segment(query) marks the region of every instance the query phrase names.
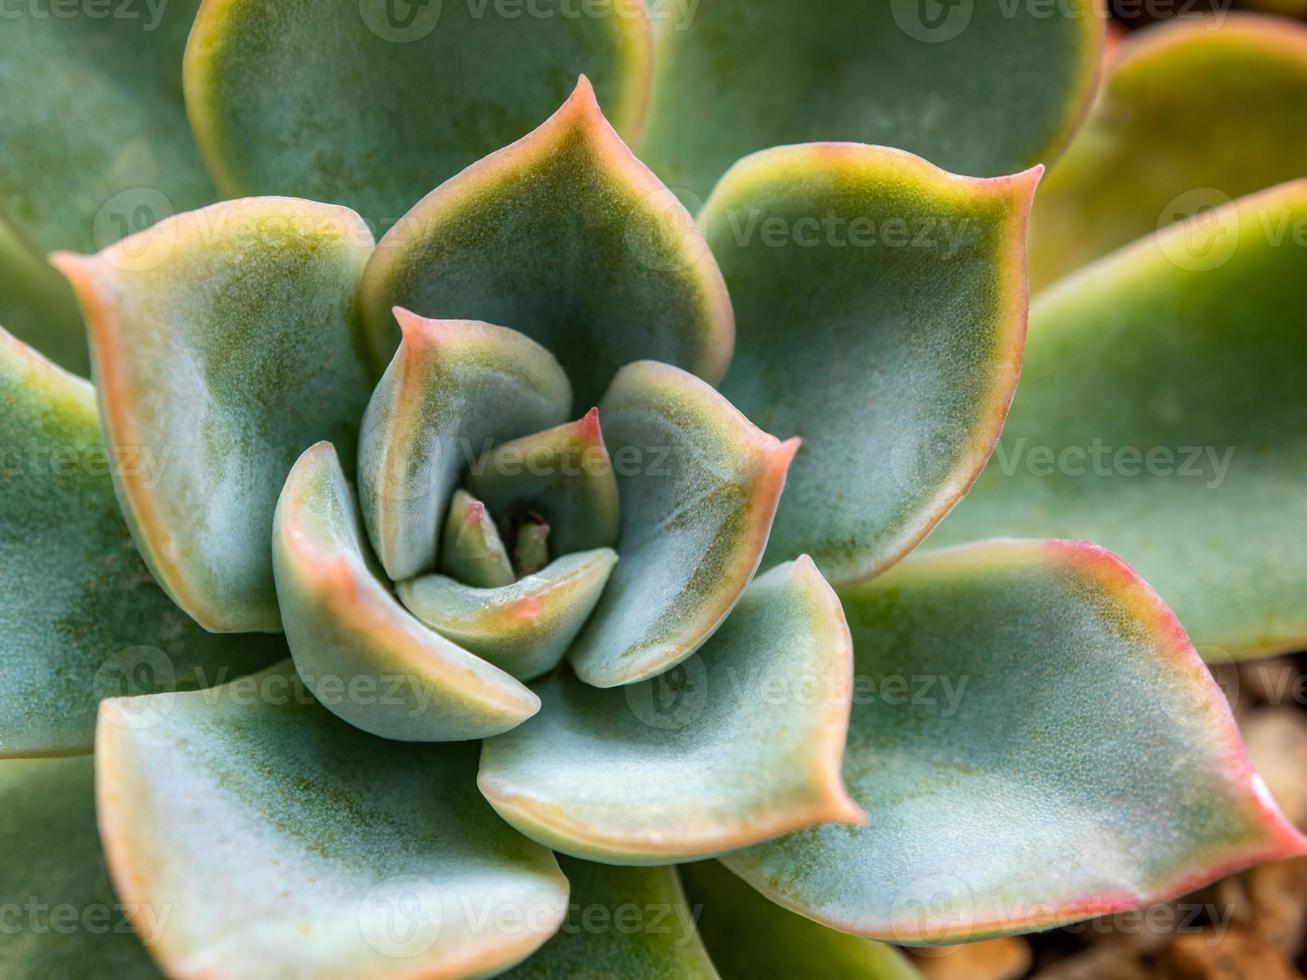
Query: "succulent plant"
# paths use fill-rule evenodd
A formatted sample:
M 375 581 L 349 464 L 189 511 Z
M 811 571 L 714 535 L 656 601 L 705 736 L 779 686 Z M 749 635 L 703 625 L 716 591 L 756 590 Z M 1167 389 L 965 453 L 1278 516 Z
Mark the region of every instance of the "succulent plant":
M 1173 898 L 1237 868 L 1307 851 L 1250 766 L 1228 707 L 1203 662 L 1293 650 L 1307 640 L 1303 294 L 1307 287 L 1307 185 L 1295 182 L 1303 129 L 1280 95 L 1307 89 L 1304 29 L 1253 17 L 1159 27 L 1115 47 L 1095 102 L 1105 29 L 1095 4 L 1070 0 L 1052 17 L 1031 5 L 638 1 L 176 0 L 153 7 L 32 2 L 0 30 L 0 323 L 0 583 L 0 973 L 7 977 L 519 977 L 914 976 L 892 944 L 933 945 L 1029 931 Z M 1040 294 L 1027 339 L 1027 225 L 1031 260 Z M 1213 90 L 1191 109 L 1193 77 Z

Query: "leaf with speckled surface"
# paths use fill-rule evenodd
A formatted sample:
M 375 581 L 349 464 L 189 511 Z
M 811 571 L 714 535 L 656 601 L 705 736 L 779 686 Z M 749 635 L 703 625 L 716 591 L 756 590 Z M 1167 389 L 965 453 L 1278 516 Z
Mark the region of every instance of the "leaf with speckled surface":
M 535 16 L 515 5 L 415 1 L 399 5 L 390 0 L 205 0 L 186 51 L 185 100 L 200 146 L 220 188 L 226 195 L 285 194 L 347 205 L 361 213 L 381 234 L 431 188 L 528 130 L 562 101 L 580 73 L 589 73 L 622 130 L 637 131 L 644 111 L 652 51 L 644 4 L 620 0 L 590 0 L 581 16 Z
M 161 980 L 161 975 L 136 935 L 123 919 L 124 910 L 113 891 L 102 857 L 94 810 L 93 763 L 90 757 L 0 761 L 0 897 L 0 907 L 7 910 L 3 941 L 0 945 L 0 974 L 8 980 L 67 980 L 71 977 L 110 977 L 114 980 Z M 165 909 L 140 909 L 139 923 L 144 931 L 157 924 Z M 77 913 L 70 926 L 66 909 Z
M 1045 179 L 1037 196 L 1030 229 L 1031 288 L 1041 290 L 1072 270 L 1171 223 L 1303 174 L 1307 144 L 1307 26 L 1291 21 L 1227 12 L 1220 18 L 1182 18 L 1130 35 L 1111 55 L 1100 95 L 1086 123 Z
M 734 327 L 730 301 L 715 264 L 690 214 L 625 145 L 601 112 L 589 82 L 583 78 L 569 99 L 552 117 L 519 141 L 479 161 L 423 198 L 381 241 L 365 273 L 361 295 L 377 363 L 387 362 L 399 338 L 390 311 L 395 304 L 429 316 L 485 320 L 521 331 L 549 349 L 565 367 L 581 406 L 594 405 L 620 366 L 645 357 L 677 365 L 716 384 L 729 364 Z
M 559 663 L 594 608 L 619 556 L 610 548 L 568 554 L 504 587 L 478 588 L 442 575 L 428 575 L 395 584 L 400 601 L 416 616 L 434 630 L 523 681 L 545 674 Z
M 331 439 L 350 458 L 370 385 L 362 357 L 356 288 L 373 239 L 356 214 L 343 208 L 284 198 L 263 198 L 227 202 L 177 216 L 89 257 L 60 252 L 51 258 L 72 282 L 87 317 L 105 435 L 110 447 L 138 465 L 114 468 L 114 482 L 136 544 L 161 585 L 184 610 L 213 632 L 280 630 L 269 545 L 275 503 L 288 470 L 303 450 L 320 439 Z
M 6 455 L 0 481 L 0 626 L 6 641 L 0 649 L 0 756 L 64 754 L 90 750 L 98 700 L 110 694 L 148 690 L 210 685 L 286 655 L 279 636 L 212 636 L 179 610 L 156 585 L 136 552 L 116 501 L 108 471 L 131 461 L 104 452 L 93 389 L 0 330 L 0 442 Z
M 1086 538 L 1118 551 L 1170 604 L 1203 654 L 1215 661 L 1297 650 L 1307 644 L 1307 551 L 1302 532 L 1307 520 L 1307 345 L 1302 312 L 1307 306 L 1307 239 L 1292 230 L 1307 228 L 1307 181 L 1298 181 L 1247 198 L 1156 234 L 1064 280 L 1036 300 L 1023 378 L 997 451 L 970 494 L 926 542 L 925 547 L 945 546 L 998 534 Z
M 436 570 L 440 532 L 452 496 L 466 470 L 493 444 L 560 424 L 566 417 L 573 395 L 567 378 L 551 353 L 524 335 L 504 327 L 471 321 L 425 319 L 398 307 L 392 314 L 403 329 L 403 340 L 367 404 L 359 448 L 359 499 L 370 542 L 389 578 L 398 581 Z
M 563 857 L 559 862 L 572 887 L 569 916 L 560 933 L 517 969 L 505 974 L 503 980 L 577 980 L 581 978 L 620 978 L 624 980 L 717 980 L 718 976 L 695 930 L 696 911 L 688 903 L 674 869 L 617 868 Z
M 484 742 L 478 784 L 499 813 L 522 832 L 563 853 L 612 864 L 658 865 L 718 854 L 803 827 L 824 823 L 859 823 L 865 816 L 850 800 L 839 776 L 851 696 L 851 642 L 837 598 L 810 560 L 802 558 L 757 578 L 723 626 L 699 653 L 668 674 L 623 689 L 599 690 L 562 671 L 539 684 L 542 712 L 518 729 Z
M 765 898 L 715 860 L 683 865 L 678 869 L 689 901 L 696 908 L 700 935 L 723 980 L 753 980 L 760 977 L 802 977 L 806 980 L 922 980 L 922 976 L 902 952 L 882 943 L 837 932 L 787 910 Z
M 840 593 L 855 647 L 855 695 L 843 774 L 853 796 L 868 812 L 865 827 L 816 827 L 726 856 L 722 862 L 768 898 L 825 926 L 868 937 L 915 945 L 954 942 L 1028 931 L 1166 901 L 1251 864 L 1307 853 L 1307 842 L 1278 810 L 1251 768 L 1225 698 L 1162 600 L 1122 560 L 1083 542 L 995 540 L 914 557 L 873 581 Z
M 716 630 L 742 594 L 761 559 L 797 441 L 782 442 L 755 426 L 714 389 L 689 373 L 665 364 L 645 360 L 622 368 L 599 407 L 616 465 L 621 509 L 620 560 L 597 607 L 568 656 L 579 678 L 603 688 L 643 680 L 669 669 L 692 654 Z
M 1053 159 L 1074 130 L 1094 91 L 1104 35 L 1103 16 L 1095 0 L 1065 0 L 1054 15 L 1034 6 L 979 3 L 928 4 L 914 0 L 825 0 L 818 8 L 788 0 L 700 0 L 691 4 L 666 4 L 656 23 L 655 81 L 641 154 L 670 186 L 702 198 L 737 159 L 768 147 L 819 140 L 842 140 L 903 148 L 954 172 L 982 176 L 1000 175 Z
M 475 790 L 476 747 L 460 744 L 398 746 L 352 728 L 312 701 L 287 663 L 241 682 L 202 694 L 105 701 L 96 744 L 96 797 L 107 862 L 121 901 L 144 908 L 168 908 L 171 914 L 147 941 L 166 973 L 182 977 L 233 975 L 249 980 L 366 980 L 433 975 L 488 975 L 518 962 L 546 941 L 566 915 L 568 886 L 552 855 L 501 822 Z
M 817 144 L 764 151 L 740 162 L 720 183 L 699 218 L 731 290 L 739 322 L 736 357 L 721 389 L 734 405 L 769 432 L 803 439 L 768 545 L 765 565 L 809 553 L 830 580 L 840 585 L 877 573 L 910 551 L 956 502 L 982 468 L 999 433 L 1019 375 L 1027 311 L 1024 254 L 1026 216 L 1040 171 L 986 180 L 956 177 L 899 150 L 848 144 Z
M 352 488 L 348 485 L 333 447 L 321 442 L 303 453 L 288 477 L 275 513 L 272 546 L 276 586 L 288 643 L 299 675 L 321 704 L 355 726 L 381 737 L 407 741 L 469 740 L 497 734 L 518 725 L 539 710 L 539 698 L 506 673 L 426 628 L 409 614 L 392 595 L 368 551 Z

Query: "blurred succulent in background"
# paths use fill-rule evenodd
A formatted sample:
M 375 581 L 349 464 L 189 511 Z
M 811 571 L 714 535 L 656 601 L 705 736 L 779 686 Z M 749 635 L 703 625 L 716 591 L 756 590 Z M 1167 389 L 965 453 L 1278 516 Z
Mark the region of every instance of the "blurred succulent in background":
M 1307 189 L 1298 176 L 1307 41 L 1292 23 L 1248 17 L 1157 27 L 1114 48 L 1097 98 L 1104 22 L 1093 3 L 1069 0 L 1051 17 L 1030 5 L 702 0 L 699 4 L 212 0 L 112 10 L 31 3 L 0 29 L 0 323 L 0 584 L 0 973 L 7 977 L 429 977 L 912 976 L 915 968 L 882 941 L 923 946 L 1020 933 L 1168 899 L 1242 867 L 1307 851 L 1251 767 L 1225 701 L 1191 642 L 1213 661 L 1295 649 L 1307 639 L 1305 339 L 1298 319 L 1307 287 Z M 1027 343 L 1027 218 L 1036 300 Z

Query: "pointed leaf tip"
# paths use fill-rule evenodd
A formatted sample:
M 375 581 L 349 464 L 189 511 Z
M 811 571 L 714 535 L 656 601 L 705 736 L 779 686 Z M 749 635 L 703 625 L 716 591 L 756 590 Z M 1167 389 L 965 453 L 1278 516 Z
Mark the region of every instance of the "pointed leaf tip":
M 601 403 L 606 439 L 615 460 L 621 504 L 621 560 L 595 612 L 568 656 L 580 679 L 603 688 L 629 684 L 655 676 L 690 656 L 725 619 L 759 565 L 798 441 L 783 442 L 760 429 L 704 381 L 669 365 L 644 360 L 622 368 Z
M 812 828 L 725 856 L 724 863 L 770 899 L 828 927 L 867 937 L 913 945 L 965 941 L 1030 930 L 1164 901 L 1253 863 L 1304 853 L 1304 841 L 1260 790 L 1224 698 L 1164 603 L 1121 559 L 1084 542 L 994 540 L 912 557 L 885 575 L 841 593 L 853 638 L 857 689 L 843 771 L 853 797 L 867 809 L 869 823 L 857 829 Z M 905 698 L 915 679 L 931 682 Z M 971 815 L 964 825 L 948 816 L 964 811 Z
M 357 285 L 373 240 L 365 224 L 347 208 L 285 198 L 258 198 L 225 202 L 169 218 L 88 258 L 60 255 L 88 321 L 105 438 L 113 454 L 157 465 L 113 468 L 112 474 L 134 541 L 157 581 L 186 612 L 212 632 L 279 631 L 268 541 L 273 511 L 284 477 L 305 445 L 327 438 L 351 452 L 370 383 L 362 357 Z
M 332 445 L 321 442 L 305 452 L 290 473 L 275 513 L 272 552 L 276 585 L 288 642 L 300 678 L 323 706 L 352 725 L 383 738 L 419 742 L 475 739 L 506 731 L 539 710 L 539 698 L 507 674 L 424 627 L 401 606 L 371 569 L 352 489 L 345 480 Z
M 720 853 L 816 823 L 863 824 L 867 817 L 846 791 L 841 773 L 852 688 L 852 645 L 838 599 L 810 560 L 800 560 L 777 568 L 753 581 L 732 614 L 696 655 L 658 678 L 618 689 L 597 689 L 562 671 L 541 683 L 542 712 L 519 730 L 485 742 L 478 784 L 497 811 L 525 834 L 565 853 L 613 864 L 664 864 Z
M 427 195 L 383 237 L 365 274 L 362 293 L 374 355 L 380 364 L 390 357 L 398 338 L 389 310 L 396 304 L 421 312 L 507 324 L 541 342 L 562 360 L 583 404 L 595 402 L 620 366 L 645 357 L 679 365 L 715 384 L 727 370 L 733 345 L 734 319 L 724 282 L 688 209 L 631 152 L 604 116 L 588 84 L 580 83 L 566 102 L 532 132 L 465 169 Z
M 802 464 L 794 469 L 767 546 L 766 565 L 806 552 L 839 585 L 881 572 L 910 551 L 958 501 L 983 467 L 999 435 L 1019 376 L 1027 316 L 1024 239 L 1032 195 L 1043 171 L 1038 166 L 1008 177 L 957 177 L 904 150 L 844 143 L 774 147 L 741 160 L 719 183 L 699 218 L 723 271 L 740 318 L 735 363 L 722 384 L 722 394 L 766 428 L 804 437 Z

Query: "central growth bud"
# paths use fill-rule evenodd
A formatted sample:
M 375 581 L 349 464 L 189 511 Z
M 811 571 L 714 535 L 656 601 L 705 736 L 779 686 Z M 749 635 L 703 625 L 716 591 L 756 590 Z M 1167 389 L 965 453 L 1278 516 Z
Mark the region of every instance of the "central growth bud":
M 545 569 L 555 557 L 616 545 L 619 521 L 618 489 L 611 462 L 602 438 L 597 407 L 580 419 L 493 447 L 475 460 L 452 497 L 438 544 L 438 571 L 471 587 L 500 588 Z

